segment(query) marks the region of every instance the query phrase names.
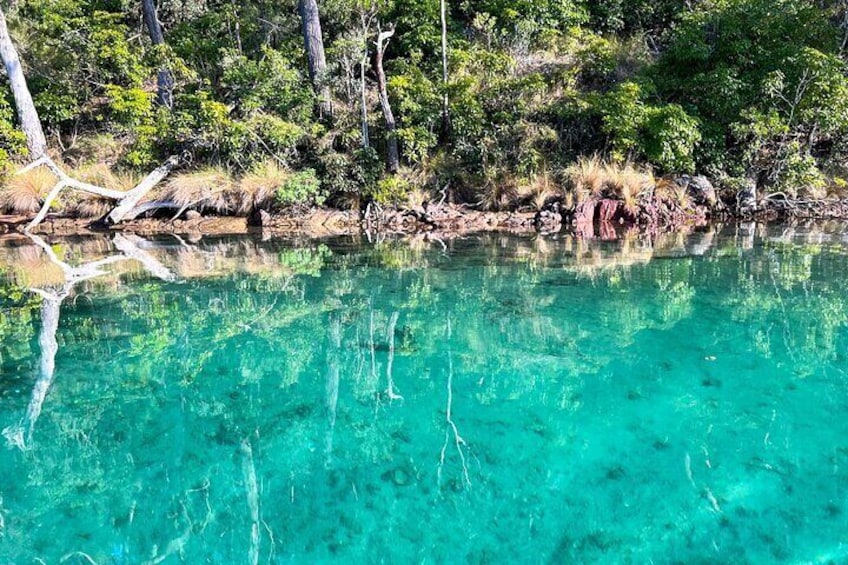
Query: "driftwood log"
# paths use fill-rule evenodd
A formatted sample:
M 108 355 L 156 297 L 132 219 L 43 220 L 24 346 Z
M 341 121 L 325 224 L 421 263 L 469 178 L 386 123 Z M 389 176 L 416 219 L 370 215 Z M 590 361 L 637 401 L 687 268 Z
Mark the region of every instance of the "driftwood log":
M 45 155 L 36 160 L 16 173 L 22 174 L 41 166 L 48 168 L 57 178 L 57 182 L 48 194 L 41 208 L 35 217 L 25 228 L 25 232 L 29 232 L 44 220 L 51 206 L 64 189 L 73 189 L 116 201 L 116 206 L 103 218 L 97 222 L 108 226 L 118 224 L 129 215 L 143 197 L 168 175 L 173 168 L 178 164 L 179 160 L 176 156 L 171 156 L 161 165 L 149 174 L 135 187 L 128 191 L 119 191 L 101 187 L 80 181 L 69 176 L 50 158 Z

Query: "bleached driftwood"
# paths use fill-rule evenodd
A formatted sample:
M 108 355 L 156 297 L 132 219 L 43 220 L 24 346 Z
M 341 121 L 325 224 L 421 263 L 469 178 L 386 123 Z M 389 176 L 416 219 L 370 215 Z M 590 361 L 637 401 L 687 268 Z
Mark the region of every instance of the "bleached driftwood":
M 64 189 L 72 189 L 117 201 L 116 206 L 101 221 L 108 225 L 114 225 L 123 220 L 146 194 L 157 184 L 169 174 L 179 161 L 176 156 L 171 156 L 161 165 L 149 174 L 135 187 L 128 191 L 118 191 L 83 182 L 69 176 L 49 157 L 44 155 L 20 170 L 15 174 L 22 174 L 41 166 L 48 168 L 57 178 L 57 182 L 48 194 L 41 208 L 34 219 L 26 227 L 24 231 L 28 233 L 43 221 L 53 203 Z

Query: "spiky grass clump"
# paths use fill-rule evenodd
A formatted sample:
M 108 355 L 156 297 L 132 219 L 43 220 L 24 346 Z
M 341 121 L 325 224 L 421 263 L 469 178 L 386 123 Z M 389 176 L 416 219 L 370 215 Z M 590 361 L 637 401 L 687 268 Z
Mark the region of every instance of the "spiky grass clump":
M 115 172 L 106 165 L 101 163 L 79 167 L 68 171 L 69 176 L 78 180 L 113 190 L 124 191 L 130 190 L 136 186 L 141 179 L 139 175 L 128 172 Z
M 411 209 L 417 209 L 422 207 L 424 203 L 430 201 L 431 195 L 428 191 L 418 186 L 417 186 L 407 192 L 405 206 Z
M 50 190 L 55 186 L 57 179 L 52 173 L 43 167 L 39 167 L 22 174 L 11 176 L 0 190 L 0 210 L 6 213 L 23 214 L 34 213 L 38 211 Z
M 603 192 L 607 175 L 606 167 L 598 155 L 594 155 L 590 157 L 579 157 L 576 163 L 569 166 L 565 172 L 565 176 L 572 188 L 575 199 L 578 203 L 589 198 L 600 198 Z
M 275 161 L 268 160 L 261 163 L 241 178 L 238 187 L 236 202 L 235 213 L 243 215 L 249 213 L 255 208 L 266 209 L 270 208 L 274 200 L 275 194 L 292 176 L 292 172 Z
M 517 180 L 513 175 L 501 171 L 489 173 L 485 175 L 482 185 L 482 197 L 479 203 L 485 210 L 495 211 L 499 211 L 515 207 L 518 201 Z
M 641 168 L 631 163 L 604 163 L 597 155 L 590 157 L 580 157 L 577 162 L 566 169 L 566 179 L 572 188 L 574 201 L 580 202 L 588 198 L 610 198 L 621 200 L 629 210 L 634 211 L 638 208 L 639 202 L 643 197 L 651 194 L 656 183 L 654 176 L 649 168 Z
M 228 172 L 224 168 L 214 167 L 207 167 L 197 171 L 179 174 L 172 177 L 165 186 L 159 197 L 160 200 L 171 201 L 182 207 L 192 207 L 199 210 L 208 210 L 218 214 L 223 215 L 233 212 L 237 207 L 237 203 L 233 201 L 236 186 Z
M 661 178 L 657 184 L 656 189 L 656 195 L 666 201 L 676 204 L 680 209 L 688 209 L 692 203 L 691 199 L 688 193 L 687 187 L 680 185 L 672 179 L 668 178 Z
M 556 184 L 548 172 L 544 172 L 536 175 L 519 185 L 517 189 L 518 198 L 523 202 L 529 203 L 535 210 L 540 211 L 549 203 L 555 200 L 563 198 L 564 194 L 560 186 Z
M 652 192 L 656 183 L 655 179 L 650 169 L 639 169 L 631 163 L 620 164 L 608 164 L 603 167 L 606 177 L 605 183 L 607 196 L 621 200 L 627 209 L 633 212 L 637 209 L 641 199 Z

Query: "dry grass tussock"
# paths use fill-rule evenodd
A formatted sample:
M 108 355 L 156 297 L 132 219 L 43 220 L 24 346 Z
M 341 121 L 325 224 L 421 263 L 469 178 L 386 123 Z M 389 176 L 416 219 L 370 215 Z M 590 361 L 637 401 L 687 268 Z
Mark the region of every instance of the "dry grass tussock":
M 564 192 L 560 186 L 556 183 L 549 173 L 545 172 L 534 176 L 528 180 L 520 184 L 517 189 L 517 195 L 520 201 L 529 203 L 536 211 L 542 210 L 549 202 L 564 197 Z
M 591 157 L 580 157 L 578 161 L 567 168 L 565 174 L 567 181 L 570 185 L 576 201 L 580 202 L 589 198 L 612 198 L 620 200 L 631 210 L 636 208 L 640 199 L 651 194 L 654 189 L 656 181 L 650 169 L 638 167 L 632 163 L 605 163 L 596 155 Z
M 240 179 L 238 186 L 237 206 L 235 212 L 239 214 L 246 214 L 255 208 L 268 209 L 273 201 L 276 193 L 291 178 L 291 171 L 274 161 L 268 160 L 255 167 Z
M 0 190 L 0 211 L 6 213 L 23 214 L 34 213 L 38 211 L 44 199 L 56 183 L 57 179 L 51 172 L 44 168 L 37 168 L 23 174 L 11 176 Z
M 518 200 L 517 180 L 514 176 L 500 172 L 487 175 L 482 186 L 482 197 L 479 203 L 485 210 L 496 211 L 507 209 L 514 206 Z
M 232 178 L 225 169 L 217 167 L 207 167 L 196 171 L 183 173 L 172 176 L 167 182 L 156 198 L 160 200 L 171 201 L 182 207 L 189 207 L 201 210 L 209 210 L 221 215 L 233 212 L 240 205 L 236 201 L 236 186 Z
M 38 211 L 47 195 L 57 182 L 57 178 L 47 168 L 39 167 L 23 174 L 11 176 L 0 190 L 0 210 L 7 213 L 26 214 L 34 213 Z M 139 176 L 131 173 L 114 173 L 105 163 L 71 168 L 64 167 L 68 175 L 80 181 L 120 191 L 130 190 L 141 180 Z M 111 200 L 69 189 L 54 205 L 58 211 L 75 214 L 84 217 L 99 217 L 106 214 L 115 205 Z
M 656 194 L 664 200 L 676 203 L 681 208 L 687 208 L 691 202 L 687 188 L 681 186 L 672 180 L 667 178 L 662 178 L 657 182 L 656 189 Z

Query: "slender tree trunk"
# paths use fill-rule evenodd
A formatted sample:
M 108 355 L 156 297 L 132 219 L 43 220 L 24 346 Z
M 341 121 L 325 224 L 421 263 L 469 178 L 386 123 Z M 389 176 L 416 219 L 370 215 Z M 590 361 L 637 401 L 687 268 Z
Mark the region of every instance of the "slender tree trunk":
M 393 28 L 386 32 L 378 31 L 378 38 L 376 43 L 377 49 L 375 56 L 375 70 L 377 75 L 379 95 L 386 130 L 387 152 L 387 170 L 391 173 L 397 172 L 399 168 L 399 152 L 396 134 L 396 122 L 390 104 L 387 91 L 387 83 L 383 65 L 384 54 L 389 40 L 394 34 Z
M 42 156 L 46 151 L 47 145 L 45 136 L 36 110 L 24 76 L 19 57 L 8 30 L 4 13 L 0 7 L 0 55 L 8 77 L 21 127 L 26 137 L 27 146 L 32 159 L 36 159 Z
M 331 96 L 329 86 L 325 84 L 326 66 L 326 60 L 319 12 L 317 0 L 299 0 L 298 5 L 300 15 L 302 22 L 302 30 L 308 62 L 308 68 L 310 79 L 316 92 L 319 96 L 319 112 L 322 118 L 332 118 Z
M 449 100 L 447 87 L 449 78 L 448 69 L 447 18 L 447 4 L 446 0 L 440 0 L 441 28 L 441 41 L 442 59 L 443 81 L 442 120 L 443 132 L 446 138 L 450 130 Z
M 367 148 L 370 147 L 370 138 L 368 120 L 368 113 L 366 91 L 365 69 L 367 64 L 368 51 L 367 53 L 367 46 L 362 59 L 360 62 L 360 72 L 361 120 L 362 140 L 363 148 Z
M 150 36 L 151 41 L 154 46 L 159 46 L 165 44 L 161 25 L 158 19 L 155 5 L 153 0 L 142 0 L 143 17 Z M 157 80 L 157 100 L 159 104 L 170 109 L 173 105 L 172 95 L 173 89 L 173 78 L 170 71 L 166 68 L 162 68 L 158 71 Z

